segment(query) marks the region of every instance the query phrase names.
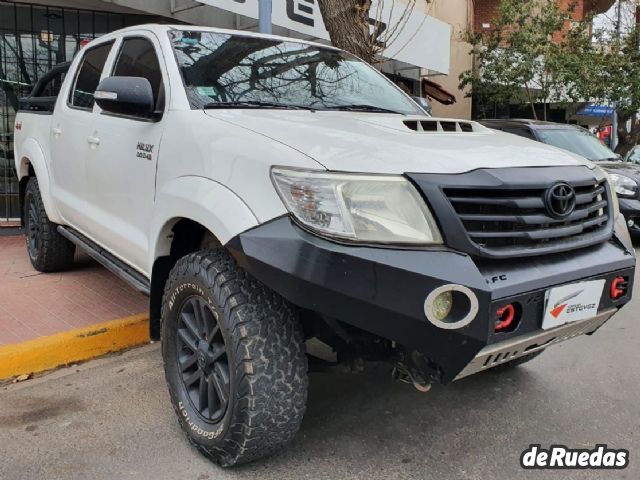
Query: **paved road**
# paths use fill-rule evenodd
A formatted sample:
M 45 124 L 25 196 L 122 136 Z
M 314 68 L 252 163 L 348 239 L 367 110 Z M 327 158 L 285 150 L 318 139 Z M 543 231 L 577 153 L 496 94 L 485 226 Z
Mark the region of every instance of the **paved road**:
M 390 380 L 388 367 L 375 364 L 361 375 L 312 374 L 308 410 L 301 432 L 289 450 L 269 460 L 231 470 L 222 470 L 208 463 L 189 447 L 179 430 L 165 390 L 158 345 L 153 345 L 25 382 L 0 388 L 0 480 L 62 479 L 278 479 L 512 479 L 517 478 L 548 479 L 639 479 L 640 471 L 640 320 L 637 316 L 640 294 L 637 288 L 635 301 L 592 337 L 581 338 L 555 347 L 527 366 L 504 374 L 488 373 L 465 379 L 449 387 L 436 387 L 426 395 Z M 631 464 L 625 471 L 523 471 L 519 465 L 520 453 L 531 443 L 564 444 L 577 448 L 593 447 L 597 442 L 630 450 Z

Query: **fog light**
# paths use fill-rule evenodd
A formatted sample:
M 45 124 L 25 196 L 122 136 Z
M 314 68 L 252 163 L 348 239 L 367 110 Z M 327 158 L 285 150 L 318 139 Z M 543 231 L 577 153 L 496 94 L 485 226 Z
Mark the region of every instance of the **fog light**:
M 432 307 L 433 315 L 437 320 L 442 321 L 446 319 L 449 315 L 451 311 L 453 304 L 453 295 L 451 291 L 447 291 L 437 295 L 434 299 Z
M 464 286 L 455 284 L 449 284 L 437 288 L 430 292 L 425 301 L 424 306 L 424 311 L 427 318 L 433 325 L 443 329 L 459 329 L 468 325 L 477 315 L 479 308 L 479 303 L 477 298 L 473 291 Z
M 634 227 L 635 223 L 633 219 L 629 219 L 627 222 L 628 228 L 630 228 Z

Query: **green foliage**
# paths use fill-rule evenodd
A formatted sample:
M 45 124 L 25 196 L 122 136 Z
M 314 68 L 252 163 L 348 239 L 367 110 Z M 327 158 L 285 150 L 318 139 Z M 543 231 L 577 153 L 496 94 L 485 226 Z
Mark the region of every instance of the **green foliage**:
M 590 44 L 589 22 L 573 22 L 574 4 L 564 11 L 555 1 L 533 0 L 524 2 L 519 0 L 502 0 L 497 18 L 490 29 L 475 33 L 467 32 L 466 39 L 473 47 L 472 53 L 475 57 L 474 68 L 460 75 L 460 88 L 471 88 L 480 101 L 502 103 L 512 102 L 533 104 L 548 102 L 561 102 L 569 99 L 565 87 L 566 77 L 557 73 L 568 68 L 577 71 L 589 68 L 588 60 L 575 54 L 588 48 Z

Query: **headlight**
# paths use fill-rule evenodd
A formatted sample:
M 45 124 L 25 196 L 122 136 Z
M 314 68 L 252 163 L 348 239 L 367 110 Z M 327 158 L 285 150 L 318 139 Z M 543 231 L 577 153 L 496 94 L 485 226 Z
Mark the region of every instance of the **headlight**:
M 609 173 L 609 178 L 611 183 L 614 188 L 616 193 L 620 196 L 625 197 L 635 197 L 637 194 L 638 184 L 632 179 L 623 175 L 613 173 Z
M 273 181 L 286 207 L 300 223 L 321 234 L 347 240 L 370 243 L 415 244 L 442 244 L 442 238 L 432 214 L 413 186 L 403 176 L 385 176 L 354 174 L 346 174 L 279 168 L 271 168 Z
M 599 167 L 596 167 L 596 169 L 600 174 L 606 178 L 608 184 L 611 197 L 610 201 L 612 206 L 614 220 L 617 220 L 620 214 L 620 208 L 615 185 L 610 177 L 610 175 Z

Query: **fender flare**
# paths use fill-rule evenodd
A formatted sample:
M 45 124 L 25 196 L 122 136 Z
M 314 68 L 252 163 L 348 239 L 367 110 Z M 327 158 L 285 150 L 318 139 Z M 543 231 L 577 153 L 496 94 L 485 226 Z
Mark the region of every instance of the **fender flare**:
M 44 153 L 39 143 L 33 138 L 29 138 L 21 145 L 20 157 L 16 159 L 16 172 L 20 181 L 29 175 L 29 165 L 31 165 L 38 181 L 38 184 L 45 210 L 50 221 L 59 224 L 64 223 L 57 209 L 55 208 L 51 193 L 51 182 L 49 170 Z
M 238 234 L 256 226 L 261 223 L 245 202 L 231 190 L 223 185 L 209 178 L 194 176 L 185 176 L 174 179 L 163 186 L 158 192 L 156 199 L 155 214 L 150 223 L 149 240 L 149 271 L 152 271 L 152 267 L 156 259 L 170 254 L 172 228 L 180 219 L 188 219 L 198 223 L 211 232 L 223 245 Z

